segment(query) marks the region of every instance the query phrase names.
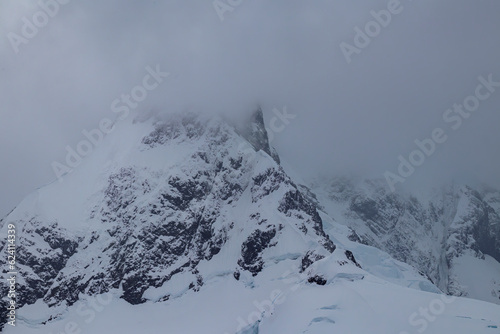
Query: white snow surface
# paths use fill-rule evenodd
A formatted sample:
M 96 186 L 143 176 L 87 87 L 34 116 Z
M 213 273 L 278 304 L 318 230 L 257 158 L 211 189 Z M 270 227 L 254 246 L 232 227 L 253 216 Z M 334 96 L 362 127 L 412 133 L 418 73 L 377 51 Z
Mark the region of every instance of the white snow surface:
M 191 292 L 167 302 L 152 302 L 133 306 L 111 294 L 81 301 L 64 311 L 60 317 L 40 327 L 41 320 L 50 313 L 43 304 L 29 306 L 19 311 L 19 321 L 16 327 L 7 326 L 4 332 L 29 334 L 48 333 L 164 333 L 175 334 L 196 333 L 219 334 L 248 333 L 270 334 L 279 333 L 337 333 L 410 334 L 417 333 L 492 334 L 499 333 L 500 323 L 500 306 L 472 299 L 452 297 L 405 288 L 377 278 L 353 266 L 348 265 L 340 266 L 333 257 L 319 261 L 311 270 L 323 274 L 328 273 L 328 283 L 324 286 L 306 283 L 300 276 L 287 277 L 287 265 L 275 266 L 266 270 L 256 279 L 254 287 L 250 288 L 240 282 L 222 277 L 213 280 L 198 292 Z

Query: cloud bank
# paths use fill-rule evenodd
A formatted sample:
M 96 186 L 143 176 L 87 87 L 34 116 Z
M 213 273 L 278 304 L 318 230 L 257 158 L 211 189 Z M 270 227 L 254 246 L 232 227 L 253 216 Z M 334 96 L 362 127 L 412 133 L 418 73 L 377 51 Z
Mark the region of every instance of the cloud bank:
M 415 141 L 431 138 L 433 129 L 444 128 L 449 138 L 406 180 L 405 185 L 426 186 L 452 179 L 462 182 L 485 182 L 499 187 L 500 90 L 493 93 L 455 130 L 442 118 L 445 112 L 474 93 L 480 76 L 500 81 L 500 3 L 496 1 L 399 1 L 400 10 L 383 20 L 383 11 L 394 7 L 394 1 L 317 1 L 289 0 L 218 1 L 194 1 L 112 0 L 91 3 L 77 0 L 3 0 L 0 4 L 0 99 L 1 106 L 0 139 L 1 216 L 8 212 L 25 194 L 55 178 L 51 162 L 64 160 L 66 146 L 78 143 L 83 137 L 82 130 L 96 128 L 103 117 L 113 117 L 112 102 L 142 83 L 148 67 L 158 66 L 170 75 L 139 104 L 139 109 L 228 111 L 238 113 L 257 103 L 262 105 L 268 121 L 273 117 L 273 109 L 286 109 L 297 117 L 275 136 L 274 144 L 283 158 L 303 173 L 357 174 L 369 177 L 383 177 L 386 171 L 397 173 L 400 155 L 406 158 L 417 148 Z M 347 43 L 357 49 L 348 60 L 341 46 Z

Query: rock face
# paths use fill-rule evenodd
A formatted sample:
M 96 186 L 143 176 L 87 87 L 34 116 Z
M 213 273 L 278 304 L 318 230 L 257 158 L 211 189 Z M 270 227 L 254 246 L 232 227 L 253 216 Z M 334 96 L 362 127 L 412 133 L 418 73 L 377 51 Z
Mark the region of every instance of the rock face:
M 397 259 L 413 266 L 425 274 L 444 291 L 452 295 L 473 297 L 500 304 L 500 242 L 500 192 L 493 189 L 476 189 L 466 186 L 447 186 L 435 191 L 425 199 L 418 199 L 414 196 L 390 192 L 382 181 L 367 180 L 360 182 L 345 178 L 335 178 L 328 181 L 316 182 L 312 187 L 317 194 L 326 211 L 339 222 L 348 226 L 355 231 L 351 239 L 382 249 Z
M 292 257 L 296 262 L 297 272 L 335 251 L 336 247 L 323 230 L 322 220 L 314 206 L 279 165 L 277 156 L 272 156 L 261 110 L 257 110 L 245 130 L 237 129 L 221 118 L 195 114 L 177 115 L 120 124 L 88 160 L 60 183 L 53 183 L 30 196 L 0 223 L 4 232 L 8 224 L 15 224 L 17 230 L 18 308 L 41 300 L 49 306 L 72 305 L 83 295 L 97 295 L 114 289 L 121 291 L 121 298 L 132 304 L 166 300 L 176 295 L 164 289 L 165 284 L 177 276 L 185 283 L 184 291 L 197 291 L 206 283 L 208 262 L 221 275 L 244 281 L 251 285 L 252 279 L 271 263 Z M 2 296 L 6 296 L 7 286 L 3 280 L 0 285 Z M 7 308 L 5 298 L 0 306 L 3 312 Z M 6 268 L 3 256 L 0 260 L 0 268 Z M 0 247 L 5 252 L 5 240 L 0 240 Z

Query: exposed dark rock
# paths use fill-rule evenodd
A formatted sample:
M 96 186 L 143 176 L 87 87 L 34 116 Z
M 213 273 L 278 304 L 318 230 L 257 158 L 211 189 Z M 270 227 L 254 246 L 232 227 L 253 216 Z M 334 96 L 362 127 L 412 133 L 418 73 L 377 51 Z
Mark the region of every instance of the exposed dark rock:
M 272 229 L 267 231 L 255 230 L 242 245 L 241 252 L 242 258 L 238 262 L 241 268 L 250 272 L 255 276 L 263 269 L 264 262 L 262 258 L 262 252 L 270 246 L 272 240 L 276 235 L 276 229 Z
M 309 266 L 318 261 L 324 258 L 324 256 L 317 254 L 313 251 L 308 251 L 304 257 L 302 259 L 300 272 L 304 272 Z
M 322 286 L 326 285 L 327 281 L 327 280 L 322 277 L 318 275 L 316 275 L 314 276 L 309 278 L 308 281 L 310 284 L 314 283 L 318 285 Z
M 361 268 L 361 267 L 357 262 L 352 252 L 348 250 L 346 250 L 345 253 L 346 257 L 353 263 L 358 267 Z

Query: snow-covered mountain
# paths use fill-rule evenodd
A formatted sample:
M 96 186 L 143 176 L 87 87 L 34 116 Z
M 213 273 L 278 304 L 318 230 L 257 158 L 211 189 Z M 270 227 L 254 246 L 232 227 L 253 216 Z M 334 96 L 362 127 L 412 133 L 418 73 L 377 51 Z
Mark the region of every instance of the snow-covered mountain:
M 365 244 L 374 246 L 387 252 L 397 259 L 413 266 L 425 274 L 443 291 L 456 296 L 466 296 L 500 304 L 500 191 L 483 187 L 476 189 L 463 185 L 448 185 L 434 190 L 428 194 L 416 196 L 403 193 L 391 193 L 383 180 L 370 180 L 358 181 L 348 178 L 333 178 L 326 182 L 323 178 L 321 182 L 315 181 L 312 186 L 325 210 L 336 220 L 352 228 L 357 233 L 353 238 Z
M 16 225 L 17 307 L 15 327 L 6 323 L 9 283 L 4 279 L 0 284 L 2 317 L 0 321 L 6 333 L 24 333 L 55 332 L 130 333 L 134 332 L 201 333 L 323 333 L 335 330 L 353 333 L 415 332 L 423 328 L 455 328 L 457 333 L 495 333 L 500 309 L 497 305 L 460 298 L 448 299 L 429 279 L 409 265 L 384 252 L 393 253 L 383 242 L 356 242 L 368 237 L 355 226 L 351 229 L 332 212 L 333 219 L 320 205 L 309 190 L 292 179 L 281 166 L 279 156 L 269 144 L 260 108 L 245 122 L 237 122 L 223 117 L 192 113 L 130 118 L 119 122 L 110 136 L 77 168 L 62 180 L 41 188 L 29 196 L 0 222 L 2 235 L 8 235 L 8 225 Z M 9 270 L 4 256 L 0 261 L 4 278 Z M 2 237 L 0 247 L 5 255 L 8 248 L 7 237 Z M 419 314 L 423 306 L 430 310 L 432 318 Z M 469 254 L 470 244 L 465 242 L 462 254 Z M 463 221 L 458 219 L 453 221 L 459 230 Z M 451 244 L 449 251 L 462 249 Z M 487 197 L 494 204 L 495 196 Z

